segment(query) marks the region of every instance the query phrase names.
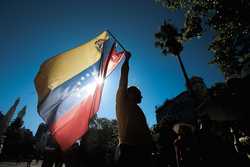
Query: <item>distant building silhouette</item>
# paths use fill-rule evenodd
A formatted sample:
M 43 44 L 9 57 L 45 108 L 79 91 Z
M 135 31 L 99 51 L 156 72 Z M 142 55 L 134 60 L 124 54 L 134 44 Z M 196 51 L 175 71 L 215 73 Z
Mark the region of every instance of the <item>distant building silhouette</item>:
M 184 91 L 172 99 L 170 99 L 166 100 L 164 104 L 156 109 L 156 119 L 158 124 L 163 118 L 165 118 L 173 120 L 177 120 L 181 122 L 193 122 L 194 116 L 194 101 L 190 96 L 190 94 L 186 91 Z
M 158 123 L 164 118 L 174 120 L 177 122 L 183 122 L 195 124 L 196 118 L 201 116 L 208 115 L 211 120 L 216 121 L 234 121 L 240 119 L 241 113 L 235 111 L 236 107 L 234 101 L 234 97 L 231 90 L 230 90 L 225 83 L 218 83 L 211 87 L 212 88 L 207 88 L 205 84 L 202 79 L 203 78 L 197 77 L 193 77 L 190 79 L 194 95 L 192 97 L 190 92 L 184 91 L 172 99 L 167 99 L 162 106 L 156 108 L 156 118 Z

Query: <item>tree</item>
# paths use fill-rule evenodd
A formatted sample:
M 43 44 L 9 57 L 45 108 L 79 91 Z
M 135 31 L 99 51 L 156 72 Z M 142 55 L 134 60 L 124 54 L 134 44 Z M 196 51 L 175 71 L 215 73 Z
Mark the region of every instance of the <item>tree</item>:
M 86 155 L 85 158 L 86 163 L 91 163 L 91 166 L 98 166 L 102 165 L 103 166 L 107 165 L 107 166 L 112 164 L 112 160 L 114 156 L 115 150 L 118 143 L 118 138 L 117 121 L 115 120 L 110 120 L 106 118 L 98 118 L 96 114 L 91 120 L 90 123 L 88 132 L 82 137 L 82 138 L 80 146 L 83 153 L 84 151 Z
M 20 98 L 17 98 L 15 102 L 10 108 L 9 110 L 3 117 L 0 121 L 0 137 L 5 133 L 13 116 L 16 111 L 17 105 L 19 104 L 20 100 Z
M 173 11 L 180 10 L 184 11 L 185 16 L 185 20 L 184 27 L 178 35 L 179 39 L 182 43 L 195 37 L 199 37 L 206 31 L 211 31 L 214 33 L 214 37 L 213 41 L 209 44 L 209 50 L 213 52 L 214 56 L 210 63 L 218 64 L 221 70 L 226 77 L 234 75 L 240 75 L 242 68 L 245 63 L 249 62 L 250 58 L 250 9 L 250 2 L 247 0 L 232 1 L 224 0 L 155 0 L 159 2 L 166 8 Z M 156 33 L 156 44 L 165 52 L 164 50 L 166 46 L 163 45 L 163 49 L 157 42 L 160 36 L 166 43 L 166 39 L 163 38 L 162 33 Z M 159 31 L 162 32 L 162 29 Z
M 186 71 L 180 56 L 180 54 L 183 49 L 183 44 L 182 33 L 179 33 L 176 27 L 175 27 L 171 24 L 164 21 L 164 23 L 161 27 L 160 32 L 156 33 L 155 35 L 156 39 L 155 46 L 161 48 L 164 55 L 171 54 L 177 57 L 180 64 L 181 69 L 183 73 L 187 85 L 190 90 L 192 90 L 191 87 L 190 83 L 189 78 Z

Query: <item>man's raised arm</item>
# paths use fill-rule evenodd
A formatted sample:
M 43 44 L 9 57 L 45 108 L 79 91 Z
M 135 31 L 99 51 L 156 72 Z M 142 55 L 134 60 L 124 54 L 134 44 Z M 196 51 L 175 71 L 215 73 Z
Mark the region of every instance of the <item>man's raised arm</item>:
M 129 64 L 129 60 L 131 56 L 132 55 L 128 52 L 125 53 L 126 58 L 122 66 L 121 70 L 121 74 L 119 84 L 118 93 L 121 93 L 125 95 L 126 90 L 128 85 L 128 80 Z

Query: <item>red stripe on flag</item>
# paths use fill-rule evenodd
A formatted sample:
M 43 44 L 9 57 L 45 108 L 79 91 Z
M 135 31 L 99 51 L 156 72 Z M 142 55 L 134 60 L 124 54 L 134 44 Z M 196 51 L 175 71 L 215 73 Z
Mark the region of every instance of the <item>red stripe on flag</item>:
M 120 62 L 124 56 L 124 51 L 122 52 L 117 52 L 116 50 L 116 46 L 114 42 L 108 57 L 107 58 L 104 62 L 103 72 L 104 78 L 105 78 L 111 74 L 116 67 Z
M 57 142 L 60 146 L 62 150 L 66 150 L 77 140 L 81 138 L 83 134 L 85 134 L 88 129 L 89 121 L 89 119 L 93 117 L 94 114 L 98 111 L 103 87 L 102 85 L 98 85 L 96 89 L 94 94 L 89 96 L 83 101 L 78 105 L 74 107 L 68 112 L 67 112 L 53 124 L 50 128 L 52 134 Z
M 111 55 L 110 60 L 109 60 L 106 74 L 105 78 L 106 77 L 112 73 L 112 72 L 122 59 L 124 56 L 124 52 L 117 52 L 115 51 L 117 50 L 113 49 Z

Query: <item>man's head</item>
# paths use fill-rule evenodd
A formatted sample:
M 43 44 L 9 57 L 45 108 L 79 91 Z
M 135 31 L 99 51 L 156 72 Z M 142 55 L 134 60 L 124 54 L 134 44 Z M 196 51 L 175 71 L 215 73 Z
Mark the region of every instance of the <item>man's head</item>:
M 132 86 L 128 88 L 127 91 L 128 98 L 132 101 L 136 103 L 136 104 L 141 103 L 142 96 L 140 91 L 137 87 L 133 86 Z

